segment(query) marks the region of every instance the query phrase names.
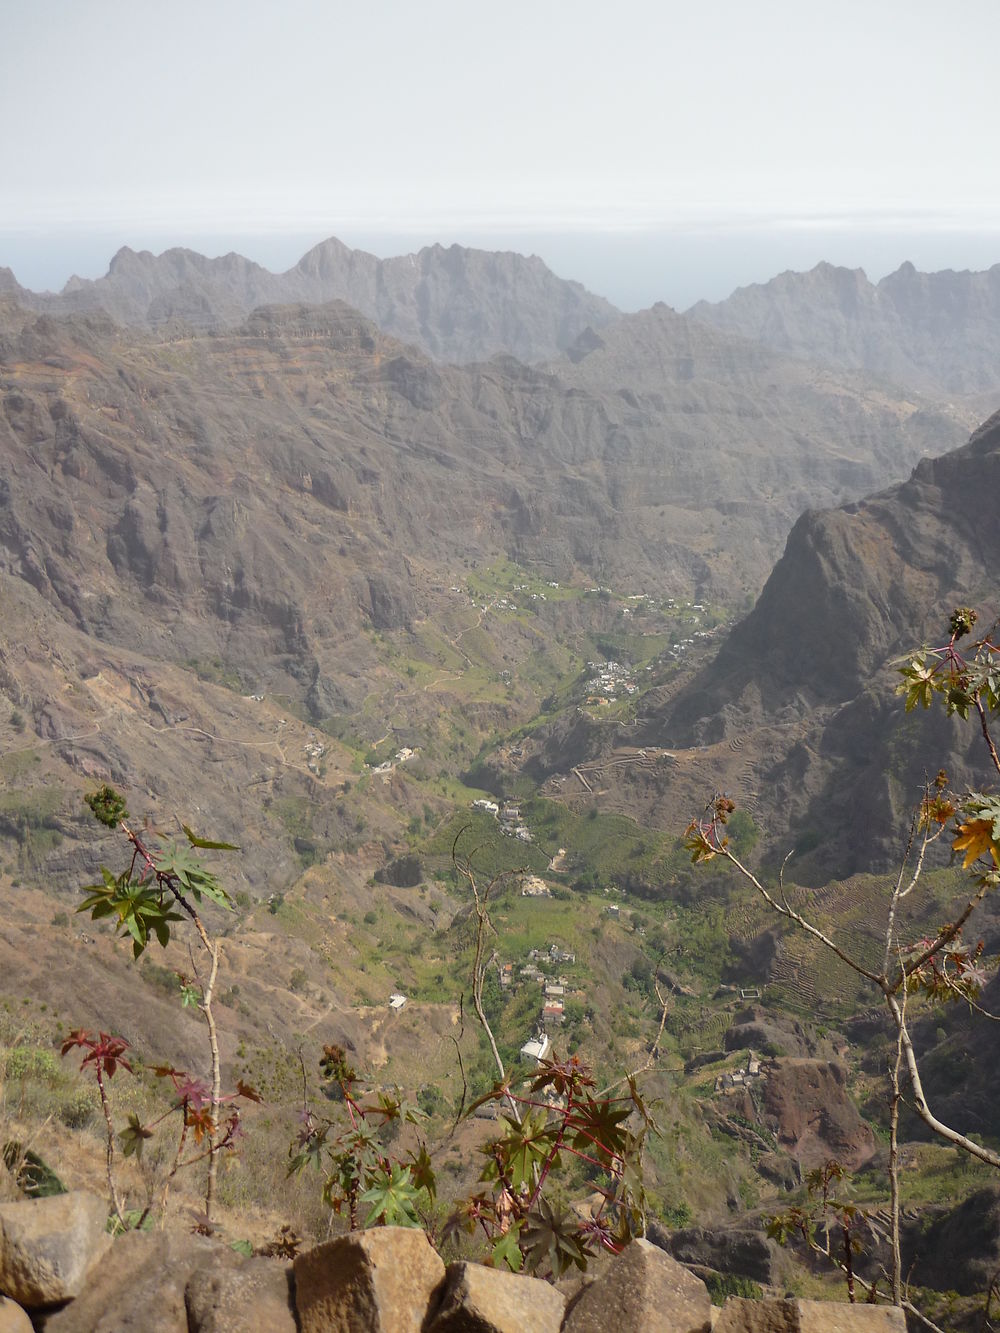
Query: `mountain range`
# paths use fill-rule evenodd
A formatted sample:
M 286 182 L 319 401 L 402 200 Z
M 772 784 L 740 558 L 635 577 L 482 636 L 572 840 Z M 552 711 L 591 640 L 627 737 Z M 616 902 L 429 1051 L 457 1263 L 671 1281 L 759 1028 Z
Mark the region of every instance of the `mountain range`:
M 13 690 L 71 768 L 131 774 L 150 793 L 156 785 L 144 758 L 135 770 L 134 721 L 112 711 L 82 760 L 66 737 L 89 732 L 100 707 L 76 664 L 93 644 L 147 724 L 193 708 L 157 702 L 156 672 L 209 674 L 284 701 L 310 726 L 355 726 L 361 739 L 381 735 L 379 709 L 401 690 L 397 725 L 427 722 L 429 699 L 407 690 L 372 634 L 394 637 L 398 655 L 452 615 L 458 571 L 510 561 L 562 584 L 745 608 L 758 593 L 791 528 L 788 547 L 752 618 L 739 627 L 712 667 L 668 706 L 649 698 L 647 734 L 676 746 L 714 746 L 754 733 L 754 790 L 766 779 L 781 796 L 767 824 L 776 835 L 807 826 L 834 767 L 801 756 L 850 747 L 827 717 L 867 688 L 855 656 L 869 663 L 930 624 L 897 589 L 945 593 L 914 572 L 930 538 L 949 547 L 955 590 L 980 566 L 960 543 L 961 483 L 927 501 L 941 510 L 936 529 L 896 513 L 942 464 L 926 462 L 966 439 L 988 379 L 984 355 L 966 396 L 941 392 L 951 372 L 916 374 L 932 306 L 948 325 L 950 356 L 986 336 L 995 274 L 919 275 L 905 268 L 869 293 L 862 276 L 824 266 L 682 315 L 663 305 L 626 316 L 531 259 L 438 247 L 384 262 L 328 240 L 280 276 L 236 256 L 117 254 L 105 279 L 70 283 L 60 295 L 26 293 L 7 270 L 0 307 L 1 578 L 30 643 L 4 649 Z M 537 650 L 534 633 L 479 618 L 485 652 L 517 669 Z M 809 510 L 848 503 L 904 476 L 918 466 L 901 499 L 868 501 L 850 521 Z M 482 738 L 503 719 L 524 721 L 541 697 L 526 692 L 515 707 L 481 712 L 473 730 Z M 784 310 L 785 347 L 763 315 L 748 317 L 769 301 Z M 812 326 L 840 328 L 840 342 L 803 332 Z M 47 625 L 47 647 L 33 646 L 32 624 Z M 892 366 L 910 368 L 899 385 L 884 376 Z M 574 633 L 607 615 L 590 608 Z M 794 745 L 775 723 L 794 718 Z M 180 753 L 157 770 L 180 775 Z M 834 629 L 844 659 L 822 639 Z M 60 659 L 74 683 L 58 685 Z

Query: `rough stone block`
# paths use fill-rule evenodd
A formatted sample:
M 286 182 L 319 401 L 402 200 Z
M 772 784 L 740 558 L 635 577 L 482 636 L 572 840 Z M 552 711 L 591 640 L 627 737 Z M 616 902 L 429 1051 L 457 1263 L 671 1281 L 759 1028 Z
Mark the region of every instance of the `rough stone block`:
M 731 1297 L 727 1301 L 715 1323 L 713 1333 L 905 1333 L 906 1326 L 904 1312 L 894 1307 L 838 1302 L 822 1302 L 799 1300 L 753 1300 Z
M 794 1333 L 799 1328 L 797 1301 L 784 1299 L 752 1300 L 744 1298 L 730 1297 L 725 1303 L 713 1326 L 713 1333 Z
M 33 1333 L 31 1321 L 25 1310 L 17 1303 L 5 1296 L 0 1295 L 0 1333 Z
M 420 1333 L 432 1301 L 445 1276 L 445 1266 L 422 1231 L 407 1228 L 387 1227 L 352 1233 L 320 1245 L 294 1259 L 296 1305 L 302 1333 Z
M 195 1270 L 185 1287 L 185 1301 L 189 1323 L 189 1333 L 296 1333 L 298 1326 L 295 1313 L 292 1264 L 265 1258 L 253 1258 L 236 1266 L 207 1264 Z
M 91 1266 L 111 1245 L 106 1232 L 107 1204 L 97 1196 L 83 1191 L 74 1192 L 37 1199 L 27 1199 L 0 1205 L 0 1290 L 27 1309 L 38 1309 L 62 1302 L 78 1294 Z
M 238 1268 L 244 1261 L 220 1241 L 186 1233 L 132 1233 L 117 1238 L 106 1259 L 91 1270 L 81 1295 L 63 1309 L 46 1316 L 40 1327 L 47 1333 L 189 1333 L 184 1291 L 193 1273 L 202 1266 Z
M 563 1327 L 565 1333 L 603 1333 L 616 1329 L 660 1329 L 675 1333 L 708 1333 L 711 1326 L 711 1303 L 705 1285 L 658 1247 L 642 1238 L 631 1242 L 614 1261 L 603 1276 L 583 1291 L 568 1311 Z
M 800 1300 L 796 1302 L 798 1308 L 800 1333 L 906 1333 L 906 1320 L 903 1311 L 897 1307 L 837 1302 L 821 1302 Z
M 565 1297 L 548 1283 L 541 1280 L 465 1262 L 448 1265 L 445 1288 L 439 1306 L 427 1329 L 427 1333 L 560 1333 L 566 1304 Z

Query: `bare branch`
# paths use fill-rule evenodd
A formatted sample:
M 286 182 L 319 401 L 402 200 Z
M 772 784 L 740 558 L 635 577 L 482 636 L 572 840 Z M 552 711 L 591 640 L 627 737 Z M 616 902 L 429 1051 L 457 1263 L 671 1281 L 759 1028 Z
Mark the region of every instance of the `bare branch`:
M 788 904 L 786 898 L 784 903 L 778 901 L 749 868 L 744 865 L 727 846 L 717 850 L 717 854 L 728 860 L 778 914 L 792 920 L 831 951 L 855 972 L 881 987 L 882 978 L 865 967 L 842 949 L 829 937 Z M 784 898 L 783 887 L 781 891 Z
M 914 1108 L 922 1120 L 938 1135 L 980 1160 L 995 1167 L 1000 1167 L 1000 1155 L 958 1132 L 938 1119 L 931 1111 L 925 1096 L 916 1056 L 906 1023 L 903 1009 L 894 993 L 887 989 L 885 993 L 886 1001 L 896 1024 L 914 1096 Z

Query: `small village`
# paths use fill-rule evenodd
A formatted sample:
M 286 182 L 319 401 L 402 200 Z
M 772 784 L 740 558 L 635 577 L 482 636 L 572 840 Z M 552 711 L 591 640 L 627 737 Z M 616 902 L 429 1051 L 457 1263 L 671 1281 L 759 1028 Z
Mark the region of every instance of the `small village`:
M 616 702 L 619 695 L 623 694 L 630 697 L 636 695 L 639 688 L 634 679 L 631 667 L 626 664 L 608 660 L 602 663 L 587 661 L 587 670 L 592 673 L 585 685 L 587 692 L 586 703 L 590 705 L 607 706 Z
M 482 797 L 472 802 L 472 808 L 493 816 L 498 821 L 501 834 L 528 843 L 533 842 L 532 834 L 522 820 L 520 808 L 517 804 L 506 802 L 501 804 Z

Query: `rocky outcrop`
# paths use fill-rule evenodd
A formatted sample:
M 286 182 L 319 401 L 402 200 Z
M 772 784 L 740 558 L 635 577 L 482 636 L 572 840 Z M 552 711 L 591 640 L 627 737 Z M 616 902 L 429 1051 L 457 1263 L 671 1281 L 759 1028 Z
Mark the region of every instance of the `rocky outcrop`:
M 906 1333 L 906 1320 L 902 1309 L 864 1305 L 842 1305 L 816 1301 L 791 1299 L 756 1301 L 732 1297 L 726 1303 L 713 1326 L 713 1333 Z
M 511 1281 L 511 1274 L 472 1263 L 460 1262 L 448 1266 L 446 1284 L 433 1318 L 426 1328 L 426 1333 L 560 1333 L 567 1299 L 555 1288 L 526 1277 Z
M 566 1333 L 603 1333 L 612 1328 L 644 1329 L 659 1326 L 681 1333 L 708 1333 L 711 1326 L 711 1304 L 704 1284 L 647 1240 L 640 1239 L 632 1242 L 600 1278 L 584 1289 L 569 1307 L 563 1327 Z
M 387 1226 L 345 1235 L 298 1255 L 294 1262 L 242 1257 L 220 1242 L 198 1235 L 132 1232 L 115 1240 L 109 1251 L 63 1286 L 25 1285 L 10 1267 L 0 1267 L 0 1333 L 128 1333 L 361 1333 L 606 1333 L 610 1329 L 664 1329 L 674 1333 L 709 1333 L 713 1327 L 741 1333 L 882 1333 L 905 1328 L 900 1311 L 799 1301 L 728 1301 L 721 1313 L 713 1311 L 705 1285 L 661 1248 L 645 1239 L 633 1240 L 567 1303 L 564 1293 L 539 1279 L 459 1261 L 446 1268 L 422 1231 Z M 64 1195 L 65 1233 L 52 1221 L 47 1228 L 37 1227 L 37 1201 L 5 1206 L 3 1244 L 8 1232 L 17 1236 L 18 1270 L 44 1271 L 57 1249 L 79 1252 L 79 1213 L 104 1217 L 105 1205 L 93 1195 Z
M 873 1129 L 862 1118 L 847 1093 L 845 1068 L 837 1062 L 805 1059 L 783 1059 L 772 1062 L 762 1088 L 763 1111 L 774 1125 L 779 1143 L 806 1169 L 812 1169 L 833 1158 L 849 1170 L 856 1169 L 875 1157 L 876 1145 Z
M 750 615 L 733 630 L 714 662 L 671 700 L 665 717 L 649 725 L 646 739 L 678 745 L 709 744 L 731 735 L 752 736 L 760 760 L 756 780 L 768 791 L 767 826 L 785 848 L 808 835 L 821 882 L 895 861 L 906 808 L 919 796 L 927 772 L 946 768 L 956 788 L 976 785 L 981 769 L 974 730 L 944 717 L 942 710 L 905 715 L 895 693 L 894 660 L 922 642 L 939 642 L 955 605 L 975 605 L 987 626 L 1000 608 L 992 573 L 1000 560 L 1000 528 L 994 506 L 980 499 L 1000 492 L 1000 413 L 982 425 L 962 449 L 919 464 L 908 481 L 859 503 L 804 515 L 793 528 L 784 551 Z M 796 877 L 808 873 L 808 862 L 796 857 Z
M 647 1233 L 650 1240 L 687 1267 L 740 1277 L 769 1286 L 779 1284 L 783 1267 L 779 1246 L 759 1231 L 736 1227 L 711 1228 L 697 1226 L 672 1230 L 651 1221 Z

